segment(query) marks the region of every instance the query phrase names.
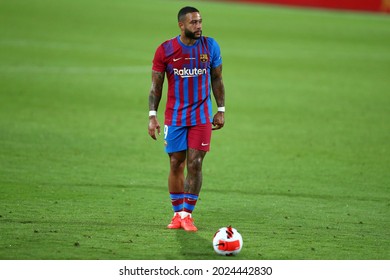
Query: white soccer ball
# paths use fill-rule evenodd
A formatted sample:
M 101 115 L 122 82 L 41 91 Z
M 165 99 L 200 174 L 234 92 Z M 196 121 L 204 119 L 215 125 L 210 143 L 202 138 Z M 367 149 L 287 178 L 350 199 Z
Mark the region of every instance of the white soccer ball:
M 241 251 L 243 244 L 242 236 L 241 235 L 236 229 L 229 226 L 227 227 L 224 227 L 219 229 L 214 235 L 213 240 L 213 247 L 216 253 L 218 254 L 227 256 L 236 255 Z

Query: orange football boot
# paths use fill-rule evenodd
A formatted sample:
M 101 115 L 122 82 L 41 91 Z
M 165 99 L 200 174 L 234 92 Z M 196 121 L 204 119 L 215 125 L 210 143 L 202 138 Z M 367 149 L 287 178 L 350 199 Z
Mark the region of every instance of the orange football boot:
M 184 230 L 189 231 L 196 231 L 198 230 L 196 226 L 194 224 L 193 218 L 189 215 L 182 219 L 181 220 L 181 226 Z
M 180 229 L 181 227 L 181 217 L 179 213 L 175 213 L 174 217 L 172 219 L 170 224 L 168 224 L 167 228 L 172 229 Z

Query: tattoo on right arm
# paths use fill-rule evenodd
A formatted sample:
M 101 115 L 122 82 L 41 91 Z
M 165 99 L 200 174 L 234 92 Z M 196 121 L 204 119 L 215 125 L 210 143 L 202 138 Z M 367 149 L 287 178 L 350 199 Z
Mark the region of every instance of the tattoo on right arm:
M 164 80 L 164 72 L 158 72 L 153 70 L 152 73 L 152 85 L 150 90 L 149 99 L 149 110 L 157 110 L 161 99 L 163 86 Z

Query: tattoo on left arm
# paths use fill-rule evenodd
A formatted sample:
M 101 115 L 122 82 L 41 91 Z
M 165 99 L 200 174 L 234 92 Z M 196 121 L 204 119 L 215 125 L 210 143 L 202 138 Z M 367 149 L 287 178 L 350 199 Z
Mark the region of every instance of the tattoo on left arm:
M 211 69 L 211 84 L 214 97 L 216 101 L 218 107 L 222 107 L 225 106 L 225 91 L 222 76 L 222 65 L 218 66 L 218 67 Z

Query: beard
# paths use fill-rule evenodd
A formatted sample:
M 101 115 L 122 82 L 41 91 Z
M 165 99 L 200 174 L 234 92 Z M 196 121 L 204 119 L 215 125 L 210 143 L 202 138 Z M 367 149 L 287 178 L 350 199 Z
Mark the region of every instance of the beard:
M 188 38 L 196 40 L 200 39 L 201 35 L 202 35 L 202 31 L 199 31 L 200 35 L 197 35 L 196 32 L 192 32 L 187 29 L 185 29 L 185 36 Z

